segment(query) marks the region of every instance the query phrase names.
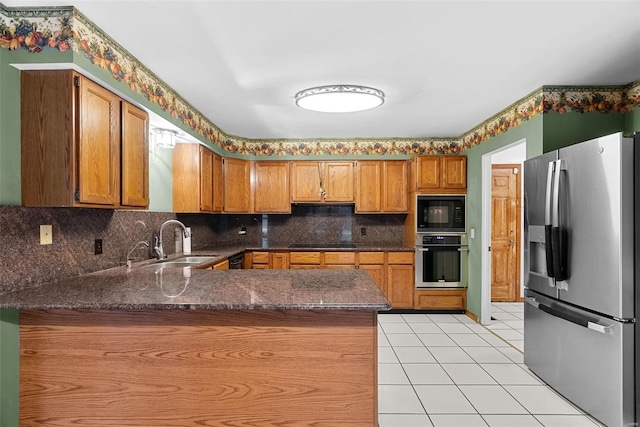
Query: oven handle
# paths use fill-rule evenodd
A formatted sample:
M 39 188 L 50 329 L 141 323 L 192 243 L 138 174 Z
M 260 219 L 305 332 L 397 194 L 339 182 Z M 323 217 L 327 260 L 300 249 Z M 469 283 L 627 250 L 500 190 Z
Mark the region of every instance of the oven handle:
M 469 250 L 467 246 L 463 246 L 459 247 L 454 245 L 450 246 L 444 245 L 435 245 L 431 246 L 417 246 L 415 247 L 416 251 L 422 251 L 420 252 L 429 251 L 432 249 L 439 249 L 450 250 L 456 248 L 457 248 L 457 251 L 461 252 L 465 251 L 468 252 Z

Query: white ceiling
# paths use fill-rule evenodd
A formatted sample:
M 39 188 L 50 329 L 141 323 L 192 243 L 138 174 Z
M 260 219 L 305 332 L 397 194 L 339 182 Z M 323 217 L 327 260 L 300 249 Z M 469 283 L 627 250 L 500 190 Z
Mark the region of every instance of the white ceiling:
M 302 1 L 90 0 L 0 0 L 7 6 L 35 6 L 72 5 L 113 38 L 226 133 L 251 138 L 451 137 L 457 137 L 543 85 L 620 85 L 640 79 L 640 0 L 610 1 L 483 1 L 388 0 L 384 1 Z M 386 104 L 376 109 L 348 115 L 304 111 L 294 104 L 295 93 L 308 87 L 327 84 L 356 84 L 375 87 L 387 93 Z

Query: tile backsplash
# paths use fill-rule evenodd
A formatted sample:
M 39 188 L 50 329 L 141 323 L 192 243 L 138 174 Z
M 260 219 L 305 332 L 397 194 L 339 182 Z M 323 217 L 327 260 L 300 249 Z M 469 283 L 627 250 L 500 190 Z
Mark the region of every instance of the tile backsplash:
M 294 205 L 290 215 L 232 215 L 180 214 L 139 211 L 122 211 L 102 209 L 56 208 L 29 208 L 17 206 L 0 206 L 0 292 L 9 291 L 84 274 L 125 264 L 127 254 L 141 240 L 153 245 L 153 235 L 165 220 L 178 219 L 192 229 L 192 251 L 208 247 L 237 245 L 254 247 L 287 246 L 292 243 L 335 243 L 346 242 L 376 245 L 402 245 L 404 215 L 354 215 L 352 205 Z M 40 245 L 40 225 L 53 225 L 53 245 Z M 165 253 L 175 253 L 173 234 L 174 227 L 168 226 L 163 235 Z M 131 255 L 138 259 L 150 258 L 151 254 L 142 243 Z M 103 255 L 94 255 L 94 239 L 103 239 Z M 361 235 L 361 228 L 366 228 L 366 236 Z M 246 234 L 237 233 L 244 227 Z

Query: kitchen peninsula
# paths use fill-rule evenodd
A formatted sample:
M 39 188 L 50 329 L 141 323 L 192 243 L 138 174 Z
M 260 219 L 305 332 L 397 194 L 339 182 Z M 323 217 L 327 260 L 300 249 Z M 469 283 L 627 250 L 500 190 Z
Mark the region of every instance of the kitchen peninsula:
M 142 425 L 165 426 L 236 425 L 265 426 L 269 425 L 372 426 L 377 423 L 377 311 L 390 309 L 389 303 L 364 270 L 293 270 L 206 270 L 187 268 L 154 268 L 145 263 L 132 267 L 118 267 L 62 281 L 0 295 L 0 307 L 20 309 L 20 425 Z

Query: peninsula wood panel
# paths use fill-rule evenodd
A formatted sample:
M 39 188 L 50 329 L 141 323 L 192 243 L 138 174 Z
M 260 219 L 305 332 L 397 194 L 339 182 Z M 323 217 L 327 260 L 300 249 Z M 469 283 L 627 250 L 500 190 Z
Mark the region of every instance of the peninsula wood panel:
M 256 426 L 291 425 L 338 426 L 374 426 L 377 422 L 377 321 L 375 312 L 339 311 L 209 311 L 205 310 L 109 311 L 54 310 L 50 311 L 22 311 L 20 318 L 20 423 L 21 427 L 47 424 L 59 426 L 97 425 L 108 426 L 155 426 L 251 425 Z

